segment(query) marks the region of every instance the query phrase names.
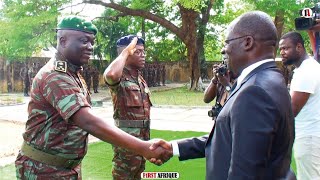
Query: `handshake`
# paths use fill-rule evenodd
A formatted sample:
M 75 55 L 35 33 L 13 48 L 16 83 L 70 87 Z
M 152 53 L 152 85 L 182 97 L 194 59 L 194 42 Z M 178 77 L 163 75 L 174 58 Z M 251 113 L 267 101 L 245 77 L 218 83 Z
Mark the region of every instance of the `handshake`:
M 173 155 L 173 150 L 171 144 L 171 143 L 161 139 L 156 139 L 146 142 L 149 144 L 149 148 L 142 154 L 146 159 L 150 161 L 150 162 L 159 166 L 168 161 Z

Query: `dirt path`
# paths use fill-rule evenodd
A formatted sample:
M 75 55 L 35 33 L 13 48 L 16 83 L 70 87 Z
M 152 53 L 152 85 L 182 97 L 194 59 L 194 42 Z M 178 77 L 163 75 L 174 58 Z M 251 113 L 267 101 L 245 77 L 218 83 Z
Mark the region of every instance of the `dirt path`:
M 24 130 L 25 127 L 24 124 L 20 123 L 15 123 L 7 121 L 0 121 L 0 145 L 1 143 L 0 150 L 0 158 L 10 156 L 14 156 L 18 153 L 18 149 L 20 148 L 22 140 L 22 134 Z

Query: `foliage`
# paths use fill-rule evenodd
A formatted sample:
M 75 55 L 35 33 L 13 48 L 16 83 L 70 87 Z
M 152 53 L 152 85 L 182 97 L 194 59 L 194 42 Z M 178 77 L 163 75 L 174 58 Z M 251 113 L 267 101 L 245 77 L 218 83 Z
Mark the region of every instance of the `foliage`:
M 99 30 L 99 34 L 97 36 L 97 42 L 95 48 L 95 53 L 105 59 L 111 60 L 115 59 L 117 55 L 116 50 L 116 41 L 122 36 L 130 34 L 144 35 L 145 37 L 147 53 L 147 61 L 155 61 L 172 60 L 174 61 L 186 59 L 186 47 L 178 38 L 173 36 L 169 31 L 158 24 L 144 19 L 140 17 L 128 16 L 122 16 L 119 12 L 107 7 L 101 18 L 96 19 L 95 22 Z M 160 1 L 151 1 L 147 0 L 145 1 L 134 1 L 130 4 L 122 3 L 123 6 L 130 6 L 135 9 L 148 9 L 152 12 L 156 13 L 159 17 L 164 17 L 168 16 L 169 12 L 168 8 L 164 8 L 169 6 Z M 176 16 L 174 12 L 172 15 L 166 18 L 174 20 Z
M 95 51 L 94 53 L 98 55 L 101 59 L 114 60 L 117 56 L 116 47 L 116 43 L 117 39 L 118 39 L 124 35 L 131 34 L 136 34 L 136 32 L 129 32 L 128 28 L 131 24 L 133 17 L 127 17 L 119 18 L 117 21 L 109 20 L 108 17 L 116 16 L 117 13 L 114 10 L 110 9 L 106 9 L 101 18 L 95 20 L 95 24 L 99 30 L 99 32 L 97 35 L 96 40 Z
M 54 29 L 57 23 L 57 18 L 59 14 L 57 7 L 61 7 L 67 0 L 45 0 L 41 1 L 27 0 L 5 0 L 3 7 L 0 11 L 2 15 L 0 22 L 0 39 L 4 39 L 4 43 L 0 47 L 0 55 L 6 57 L 10 60 L 14 60 L 18 58 L 30 56 L 35 52 L 40 50 L 45 47 L 51 44 L 54 44 L 54 33 L 55 35 Z
M 202 8 L 206 6 L 204 1 L 202 0 L 175 0 L 172 2 L 178 3 L 185 7 L 185 8 L 194 10 L 198 11 Z
M 300 17 L 299 10 L 304 8 L 307 7 L 312 7 L 319 1 L 313 0 L 307 1 L 285 0 L 280 1 L 274 0 L 266 0 L 262 1 L 250 0 L 244 0 L 248 3 L 251 4 L 251 10 L 259 10 L 263 11 L 267 13 L 272 17 L 275 17 L 277 12 L 284 12 L 284 29 L 282 33 L 283 34 L 284 34 L 290 31 L 295 31 L 294 20 L 295 18 Z M 298 33 L 301 33 L 306 42 L 305 43 L 305 47 L 309 47 L 311 49 L 309 38 L 306 31 L 301 31 Z
M 57 22 L 57 18 L 61 13 L 62 7 L 71 0 L 44 0 L 40 1 L 28 0 L 3 0 L 4 7 L 0 10 L 0 39 L 4 40 L 0 47 L 0 55 L 4 56 L 10 60 L 15 60 L 19 58 L 29 56 L 43 48 L 55 44 L 55 34 L 54 29 Z M 131 34 L 137 34 L 145 37 L 147 48 L 147 61 L 173 61 L 186 60 L 187 56 L 187 47 L 181 39 L 169 30 L 155 22 L 136 16 L 126 16 L 126 14 L 110 8 L 106 8 L 102 18 L 98 18 L 94 20 L 99 30 L 96 40 L 94 54 L 101 59 L 113 60 L 117 56 L 115 43 L 117 39 L 124 35 Z M 254 0 L 230 0 L 226 3 L 222 0 L 214 0 L 210 14 L 209 23 L 205 26 L 204 51 L 206 60 L 221 60 L 220 51 L 224 44 L 224 31 L 227 25 L 235 18 L 246 11 L 257 10 L 262 10 L 274 17 L 277 10 L 285 11 L 285 24 L 284 33 L 288 31 L 294 30 L 294 18 L 298 17 L 298 10 L 304 7 L 313 7 L 316 1 L 304 1 L 304 3 L 294 0 L 285 0 L 281 1 L 273 0 L 262 0 L 258 1 Z M 152 13 L 157 16 L 165 19 L 172 23 L 177 27 L 181 27 L 182 23 L 178 5 L 199 12 L 198 25 L 200 29 L 200 25 L 201 16 L 208 4 L 209 0 L 181 0 L 167 1 L 145 0 L 122 0 L 117 3 L 121 6 Z M 302 32 L 304 39 L 309 40 L 306 32 Z M 306 46 L 308 47 L 308 40 Z
M 284 0 L 280 1 L 270 0 L 259 1 L 251 0 L 245 0 L 249 3 L 254 5 L 251 7 L 255 9 L 253 10 L 260 10 L 265 12 L 269 14 L 270 16 L 275 17 L 277 11 L 284 11 L 285 13 L 285 32 L 291 31 L 295 29 L 294 26 L 294 19 L 300 16 L 299 14 L 299 10 L 305 7 L 312 7 L 315 5 L 309 1 L 301 2 L 299 3 L 298 1 L 294 0 Z M 290 8 L 288 8 L 288 4 L 290 4 Z
M 172 39 L 166 36 L 167 34 L 169 33 L 165 33 L 162 35 L 164 36 L 156 37 L 161 40 L 159 42 L 153 41 L 148 42 L 148 48 L 147 50 L 148 54 L 147 54 L 149 58 L 150 58 L 154 61 L 175 61 L 186 60 L 186 49 L 185 45 L 181 42 L 181 40 L 175 37 Z

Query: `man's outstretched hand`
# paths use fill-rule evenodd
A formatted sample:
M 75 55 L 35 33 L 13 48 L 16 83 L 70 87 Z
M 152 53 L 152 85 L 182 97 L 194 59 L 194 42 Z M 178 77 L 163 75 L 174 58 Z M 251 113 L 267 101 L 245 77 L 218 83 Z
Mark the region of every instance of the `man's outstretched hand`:
M 169 160 L 173 155 L 173 150 L 171 145 L 172 144 L 166 141 L 161 139 L 156 139 L 158 140 L 151 140 L 152 143 L 149 149 L 154 152 L 161 151 L 162 151 L 160 158 L 153 157 L 148 159 L 151 163 L 153 163 L 157 165 L 161 165 Z

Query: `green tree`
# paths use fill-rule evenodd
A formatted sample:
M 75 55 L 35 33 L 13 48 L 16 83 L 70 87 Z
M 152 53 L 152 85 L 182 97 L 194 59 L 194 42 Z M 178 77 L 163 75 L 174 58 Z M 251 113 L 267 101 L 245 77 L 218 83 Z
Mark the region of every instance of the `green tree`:
M 30 57 L 33 53 L 51 45 L 55 44 L 54 34 L 55 34 L 54 29 L 57 23 L 57 18 L 60 14 L 57 7 L 61 7 L 67 0 L 44 0 L 40 1 L 28 0 L 4 0 L 2 9 L 0 9 L 1 18 L 0 21 L 0 39 L 4 39 L 4 43 L 0 47 L 0 55 L 10 60 L 15 60 L 24 57 Z
M 267 13 L 271 16 L 274 17 L 274 22 L 276 26 L 279 38 L 285 33 L 289 31 L 294 31 L 295 29 L 295 25 L 294 23 L 296 18 L 300 17 L 299 10 L 304 9 L 302 8 L 308 7 L 310 8 L 314 6 L 317 2 L 316 0 L 302 1 L 292 0 L 284 0 L 280 1 L 276 0 L 265 0 L 261 1 L 251 0 L 246 0 L 244 1 L 248 3 L 252 5 L 251 6 L 252 10 L 259 10 L 263 11 Z M 309 43 L 307 34 L 305 31 L 301 31 L 302 35 L 303 35 L 305 40 Z
M 163 1 L 143 0 L 134 0 L 127 7 L 113 1 L 108 2 L 104 2 L 99 0 L 84 0 L 83 2 L 85 3 L 101 5 L 105 7 L 113 9 L 124 15 L 137 16 L 150 20 L 159 24 L 171 32 L 185 44 L 187 51 L 187 58 L 189 61 L 191 69 L 190 75 L 191 81 L 191 90 L 195 90 L 197 88 L 200 75 L 200 56 L 203 57 L 204 56 L 199 54 L 199 49 L 204 54 L 203 51 L 199 47 L 199 43 L 203 42 L 205 31 L 205 24 L 209 21 L 204 18 L 209 18 L 210 11 L 214 2 L 213 0 L 175 0 L 173 4 L 167 5 Z M 179 13 L 178 16 L 173 16 L 176 18 L 171 21 L 170 17 L 166 16 L 161 13 L 164 8 L 170 8 L 174 13 L 175 7 Z M 199 29 L 202 34 L 198 35 Z M 158 6 L 161 9 L 157 9 Z

